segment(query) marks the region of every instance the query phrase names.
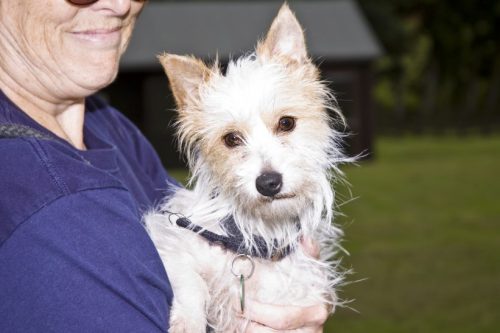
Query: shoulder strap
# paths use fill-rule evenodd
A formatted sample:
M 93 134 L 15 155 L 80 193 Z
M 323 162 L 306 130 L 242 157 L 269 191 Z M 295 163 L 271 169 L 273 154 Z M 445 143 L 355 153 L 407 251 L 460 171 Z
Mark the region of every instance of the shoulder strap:
M 28 126 L 17 124 L 0 124 L 0 139 L 5 138 L 17 138 L 24 137 L 40 139 L 47 140 L 54 140 L 52 137 L 37 130 Z

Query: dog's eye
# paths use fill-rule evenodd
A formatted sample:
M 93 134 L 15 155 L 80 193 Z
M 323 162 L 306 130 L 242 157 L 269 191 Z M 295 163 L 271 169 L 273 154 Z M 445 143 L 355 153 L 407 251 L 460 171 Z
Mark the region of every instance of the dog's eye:
M 228 132 L 223 138 L 223 140 L 226 146 L 230 148 L 232 148 L 241 145 L 243 142 L 242 138 L 240 133 L 236 132 Z
M 287 132 L 291 131 L 295 128 L 295 124 L 296 124 L 295 118 L 289 116 L 285 116 L 279 119 L 277 130 L 281 132 Z

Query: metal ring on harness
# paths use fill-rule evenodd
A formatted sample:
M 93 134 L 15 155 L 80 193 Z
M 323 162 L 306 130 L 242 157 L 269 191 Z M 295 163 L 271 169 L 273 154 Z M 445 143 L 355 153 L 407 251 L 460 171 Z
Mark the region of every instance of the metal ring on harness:
M 231 272 L 234 276 L 239 278 L 239 277 L 243 275 L 244 279 L 248 279 L 253 275 L 255 268 L 255 264 L 251 256 L 250 256 L 246 254 L 237 254 L 233 259 L 231 265 Z M 248 260 L 251 264 L 251 268 L 249 273 L 245 277 L 242 273 L 238 274 L 234 271 L 235 262 L 239 260 Z
M 253 261 L 252 257 L 246 254 L 237 254 L 233 259 L 231 265 L 231 272 L 234 276 L 238 278 L 240 283 L 240 305 L 241 313 L 244 313 L 245 309 L 245 280 L 249 279 L 253 274 L 254 273 L 255 265 L 254 261 Z M 250 272 L 245 276 L 241 271 L 238 275 L 234 270 L 234 265 L 237 260 L 247 260 L 250 262 L 251 266 Z

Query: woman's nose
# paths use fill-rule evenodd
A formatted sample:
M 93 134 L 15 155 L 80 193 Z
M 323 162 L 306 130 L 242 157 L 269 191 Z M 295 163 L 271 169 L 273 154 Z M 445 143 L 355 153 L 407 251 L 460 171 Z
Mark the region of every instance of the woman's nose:
M 124 16 L 130 11 L 131 5 L 132 0 L 98 0 L 93 6 L 94 9 L 103 10 L 107 10 L 113 13 L 114 15 L 119 16 Z

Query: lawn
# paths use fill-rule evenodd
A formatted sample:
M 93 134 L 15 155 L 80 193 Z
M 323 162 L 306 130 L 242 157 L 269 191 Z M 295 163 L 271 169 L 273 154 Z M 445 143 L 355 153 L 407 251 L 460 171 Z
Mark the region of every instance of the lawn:
M 347 216 L 338 219 L 346 233 L 343 245 L 351 254 L 344 258 L 344 266 L 355 271 L 348 279 L 352 283 L 342 288 L 341 297 L 354 300 L 348 305 L 356 310 L 340 307 L 324 329 L 326 333 L 387 333 L 398 332 L 427 333 L 500 332 L 500 176 L 500 137 L 483 138 L 429 137 L 409 137 L 405 138 L 385 138 L 377 140 L 376 160 L 344 168 L 355 199 L 341 206 L 341 210 Z M 338 196 L 346 202 L 350 198 L 347 189 L 340 187 Z
M 376 161 L 344 168 L 356 199 L 342 206 L 342 210 L 348 217 L 339 219 L 346 233 L 344 245 L 351 254 L 345 260 L 345 265 L 356 272 L 348 280 L 365 280 L 345 286 L 342 295 L 345 299 L 356 299 L 349 305 L 360 313 L 341 307 L 328 323 L 325 332 L 347 333 L 404 332 L 477 333 L 500 332 L 500 176 L 500 137 L 486 138 L 447 138 L 413 137 L 392 139 L 387 138 L 378 140 Z M 343 200 L 347 199 L 346 189 L 339 189 Z

